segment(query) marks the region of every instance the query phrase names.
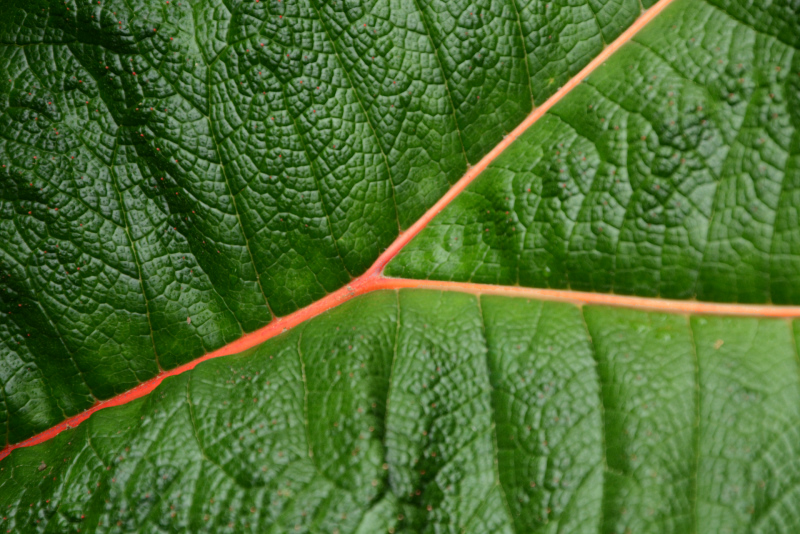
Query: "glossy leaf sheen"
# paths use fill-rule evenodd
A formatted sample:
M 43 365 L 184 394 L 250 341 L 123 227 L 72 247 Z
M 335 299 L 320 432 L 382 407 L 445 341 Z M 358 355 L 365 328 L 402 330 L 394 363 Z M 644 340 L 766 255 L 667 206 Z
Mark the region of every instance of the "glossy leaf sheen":
M 729 302 L 800 304 L 800 53 L 800 11 L 790 2 L 751 2 L 677 0 L 543 117 L 496 160 L 387 267 L 388 275 L 503 284 Z
M 509 532 L 794 532 L 800 525 L 796 507 L 800 466 L 800 385 L 793 327 L 788 321 L 684 316 L 447 292 L 402 290 L 376 292 L 347 303 L 241 355 L 208 361 L 179 377 L 169 378 L 147 398 L 96 413 L 88 422 L 39 446 L 15 450 L 0 470 L 0 506 L 13 532 L 155 532 Z
M 91 1 L 3 0 L 0 26 L 0 335 L 4 394 L 0 415 L 12 444 L 157 374 L 198 357 L 336 290 L 364 271 L 403 229 L 413 222 L 532 109 L 572 76 L 641 14 L 639 0 L 553 2 L 545 6 L 537 0 L 369 0 L 353 1 L 293 0 L 257 2 L 130 0 Z

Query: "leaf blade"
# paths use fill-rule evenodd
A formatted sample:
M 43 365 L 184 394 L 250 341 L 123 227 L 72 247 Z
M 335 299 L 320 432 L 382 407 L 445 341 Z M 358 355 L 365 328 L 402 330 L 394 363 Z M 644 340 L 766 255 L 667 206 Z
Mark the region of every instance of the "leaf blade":
M 784 106 L 795 97 L 792 47 L 744 24 L 708 3 L 676 2 L 665 11 L 524 134 L 403 250 L 386 269 L 390 276 L 559 288 L 683 299 L 695 297 L 707 301 L 793 304 L 795 293 L 790 238 L 794 233 L 792 198 L 796 155 L 794 112 Z
M 455 525 L 477 532 L 490 527 L 510 532 L 574 527 L 621 529 L 638 525 L 659 532 L 683 532 L 687 528 L 745 531 L 761 527 L 790 532 L 798 519 L 784 503 L 794 495 L 798 442 L 789 438 L 800 421 L 796 400 L 800 395 L 799 366 L 792 326 L 784 320 L 667 314 L 487 296 L 412 290 L 376 292 L 363 296 L 243 354 L 211 360 L 185 374 L 168 379 L 152 395 L 117 408 L 100 411 L 84 424 L 40 445 L 16 450 L 1 464 L 0 495 L 10 527 L 94 531 L 118 524 L 129 530 L 168 524 L 175 528 L 258 531 L 280 529 L 357 531 L 375 523 L 398 531 Z M 454 330 L 450 316 L 466 316 L 471 320 Z

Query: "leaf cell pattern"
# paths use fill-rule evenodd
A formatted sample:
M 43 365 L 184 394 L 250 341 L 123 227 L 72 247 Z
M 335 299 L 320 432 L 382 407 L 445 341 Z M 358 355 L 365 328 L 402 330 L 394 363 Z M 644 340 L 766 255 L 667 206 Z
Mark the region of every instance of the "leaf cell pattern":
M 6 443 L 13 443 L 156 375 L 224 345 L 349 283 L 507 133 L 655 3 L 651 0 L 275 0 L 191 2 L 5 0 L 0 29 L 0 378 Z M 212 359 L 165 381 L 145 398 L 96 412 L 86 422 L 36 446 L 16 449 L 0 463 L 0 526 L 10 532 L 301 532 L 322 533 L 793 532 L 800 529 L 800 379 L 796 320 L 664 313 L 447 291 L 391 290 L 362 295 L 239 355 Z M 792 1 L 676 0 L 504 152 L 388 265 L 388 275 L 729 302 L 798 304 L 797 194 L 800 117 L 800 11 Z

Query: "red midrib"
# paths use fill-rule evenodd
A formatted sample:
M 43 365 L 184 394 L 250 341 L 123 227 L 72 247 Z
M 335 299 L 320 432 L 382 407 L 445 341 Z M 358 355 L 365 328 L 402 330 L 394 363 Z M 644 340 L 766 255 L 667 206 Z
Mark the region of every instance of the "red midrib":
M 201 362 L 214 358 L 238 353 L 258 345 L 291 328 L 355 297 L 375 290 L 395 290 L 403 288 L 422 288 L 478 294 L 495 294 L 543 300 L 556 300 L 582 304 L 599 304 L 673 313 L 702 313 L 706 314 L 793 318 L 800 317 L 800 307 L 782 307 L 708 303 L 693 301 L 680 301 L 569 291 L 450 282 L 385 278 L 382 273 L 386 265 L 492 162 L 516 139 L 664 9 L 674 0 L 660 0 L 618 38 L 604 49 L 599 55 L 543 104 L 537 108 L 478 163 L 470 168 L 464 176 L 432 207 L 413 225 L 393 242 L 366 273 L 355 279 L 351 283 L 316 302 L 285 317 L 273 319 L 268 325 L 200 358 L 159 375 L 118 396 L 97 403 L 91 408 L 58 424 L 43 432 L 17 444 L 7 446 L 0 451 L 0 461 L 17 448 L 33 446 L 53 438 L 65 429 L 77 426 L 98 410 L 124 404 L 149 394 L 167 377 L 178 375 L 192 369 Z

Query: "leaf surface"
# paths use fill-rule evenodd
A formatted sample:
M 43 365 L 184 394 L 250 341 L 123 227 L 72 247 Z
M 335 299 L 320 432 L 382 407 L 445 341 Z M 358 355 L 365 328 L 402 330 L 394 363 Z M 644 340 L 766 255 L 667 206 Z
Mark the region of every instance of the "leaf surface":
M 800 165 L 800 15 L 787 3 L 755 3 L 747 12 L 743 2 L 677 0 L 518 139 L 401 253 L 386 270 L 392 276 L 554 288 L 683 299 L 695 297 L 707 301 L 800 304 L 800 227 L 798 218 Z
M 20 447 L 0 450 L 0 527 L 10 532 L 300 532 L 326 533 L 791 532 L 799 530 L 800 364 L 797 341 L 800 308 L 728 306 L 713 302 L 799 304 L 797 186 L 800 145 L 800 10 L 790 1 L 710 0 L 661 2 L 621 40 L 604 50 L 653 1 L 621 0 L 271 0 L 190 2 L 6 0 L 0 20 L 0 383 L 7 444 L 51 428 Z M 436 282 L 442 279 L 712 301 L 707 304 Z M 207 353 L 223 345 L 226 353 L 277 336 L 234 357 Z M 522 119 L 530 130 L 516 139 L 502 140 Z M 593 58 L 590 76 L 575 87 L 574 75 Z M 528 114 L 564 84 L 566 88 L 536 113 Z M 115 408 L 86 407 L 111 396 Z M 449 203 L 407 247 L 402 246 Z
M 640 15 L 639 0 L 555 2 L 545 8 L 537 0 L 365 0 L 358 2 L 303 0 L 257 2 L 122 0 L 97 2 L 5 0 L 0 28 L 0 290 L 4 401 L 0 410 L 8 443 L 15 443 L 159 373 L 192 360 L 336 290 L 367 269 L 396 236 L 425 212 L 459 177 L 529 113 Z
M 31 532 L 183 531 L 202 532 L 625 532 L 791 532 L 799 526 L 796 511 L 800 416 L 800 385 L 793 324 L 783 320 L 687 316 L 449 292 L 406 290 L 375 292 L 352 301 L 244 354 L 210 361 L 165 382 L 149 397 L 95 414 L 88 422 L 38 446 L 14 451 L 0 473 L 0 501 L 10 530 Z

